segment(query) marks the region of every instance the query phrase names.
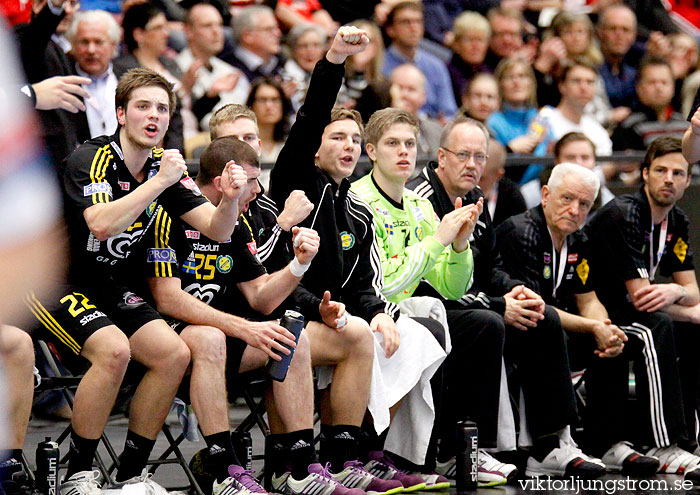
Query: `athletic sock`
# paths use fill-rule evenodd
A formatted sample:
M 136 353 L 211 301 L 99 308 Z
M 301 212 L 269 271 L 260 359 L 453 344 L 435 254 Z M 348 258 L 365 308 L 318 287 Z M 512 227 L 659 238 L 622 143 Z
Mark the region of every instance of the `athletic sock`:
M 308 468 L 310 464 L 318 462 L 314 445 L 314 432 L 312 428 L 290 432 L 285 435 L 285 441 L 288 453 L 287 458 L 291 466 L 292 477 L 297 480 L 304 479 L 308 474 Z
M 380 435 L 377 434 L 373 423 L 365 421 L 361 427 L 358 444 L 359 459 L 365 463 L 369 461 L 369 453 L 383 451 L 388 432 L 388 428 Z
M 21 463 L 22 449 L 11 449 L 7 450 L 0 450 L 0 483 L 4 481 L 10 481 L 15 473 L 23 472 L 23 468 Z
M 557 433 L 551 433 L 553 434 L 546 435 L 533 439 L 533 446 L 530 451 L 530 455 L 535 458 L 538 462 L 542 462 L 547 455 L 554 449 L 559 447 L 559 437 Z
M 337 473 L 343 470 L 345 461 L 358 459 L 358 443 L 360 427 L 351 425 L 321 425 L 321 454 L 322 462 L 330 462 L 332 470 Z
M 88 439 L 84 438 L 72 431 L 70 440 L 68 469 L 66 474 L 65 479 L 69 479 L 73 474 L 83 471 L 91 471 L 95 454 L 100 439 Z
M 232 464 L 241 465 L 235 454 L 232 443 L 230 430 L 203 436 L 208 448 L 208 456 L 207 463 L 209 472 L 214 475 L 218 482 L 222 482 L 229 476 L 228 467 Z
M 140 475 L 146 465 L 151 452 L 155 444 L 155 440 L 148 439 L 128 429 L 123 452 L 119 457 L 119 467 L 116 478 L 117 482 L 125 481 Z

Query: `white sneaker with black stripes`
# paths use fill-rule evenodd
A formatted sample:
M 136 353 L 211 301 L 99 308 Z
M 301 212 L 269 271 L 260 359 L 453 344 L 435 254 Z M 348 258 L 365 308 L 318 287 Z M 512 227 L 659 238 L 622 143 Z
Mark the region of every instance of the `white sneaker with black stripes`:
M 99 481 L 100 473 L 97 469 L 92 471 L 82 471 L 74 474 L 60 485 L 59 490 L 59 495 L 101 495 L 100 485 Z

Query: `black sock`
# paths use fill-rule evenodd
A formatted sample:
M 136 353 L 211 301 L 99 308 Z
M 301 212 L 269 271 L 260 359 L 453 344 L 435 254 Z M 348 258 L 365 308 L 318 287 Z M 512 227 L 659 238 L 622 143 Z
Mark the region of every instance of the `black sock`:
M 232 464 L 240 465 L 240 462 L 236 456 L 232 444 L 230 431 L 226 431 L 204 436 L 204 439 L 208 447 L 208 471 L 216 478 L 218 482 L 222 482 L 229 476 L 228 471 L 228 467 Z
M 69 478 L 75 473 L 83 471 L 91 471 L 95 453 L 100 439 L 87 439 L 80 436 L 72 430 L 71 435 L 69 451 L 69 459 L 67 471 L 65 479 Z
M 345 461 L 358 460 L 358 444 L 360 427 L 351 425 L 321 425 L 321 454 L 322 462 L 330 462 L 332 470 L 337 473 L 343 470 Z
M 155 440 L 148 439 L 128 429 L 123 452 L 119 457 L 119 468 L 116 477 L 116 482 L 125 481 L 131 478 L 141 475 L 143 469 L 146 465 L 151 452 L 155 444 Z
M 23 472 L 23 468 L 21 463 L 22 449 L 10 449 L 0 451 L 0 483 L 4 481 L 10 481 L 15 473 Z
M 313 429 L 304 429 L 285 434 L 285 443 L 287 450 L 287 458 L 291 466 L 292 477 L 297 480 L 301 480 L 308 476 L 308 468 L 310 464 L 318 462 L 314 445 L 314 433 Z
M 361 428 L 358 443 L 359 459 L 364 462 L 368 462 L 368 453 L 376 451 L 383 451 L 388 432 L 388 428 L 380 435 L 377 434 L 372 422 L 365 420 Z
M 554 433 L 533 439 L 533 446 L 530 451 L 530 455 L 535 458 L 538 462 L 542 462 L 544 459 L 551 451 L 560 446 L 559 441 L 559 437 L 557 433 Z
M 286 457 L 287 449 L 285 442 L 285 434 L 270 434 L 265 437 L 264 476 L 264 486 L 268 491 L 272 491 L 272 487 L 271 482 L 273 474 L 280 476 L 284 473 L 289 470 Z

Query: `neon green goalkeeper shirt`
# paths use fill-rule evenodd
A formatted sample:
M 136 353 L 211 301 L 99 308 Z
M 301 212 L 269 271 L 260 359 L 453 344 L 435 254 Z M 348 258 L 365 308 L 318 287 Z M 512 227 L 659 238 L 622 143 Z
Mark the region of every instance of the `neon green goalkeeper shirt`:
M 420 281 L 424 278 L 442 295 L 449 299 L 458 299 L 464 295 L 473 282 L 473 254 L 469 247 L 459 254 L 450 246 L 446 248 L 434 237 L 440 222 L 429 200 L 421 198 L 412 191 L 404 188 L 401 206 L 392 200 L 379 190 L 369 173 L 361 179 L 353 183 L 351 189 L 369 204 L 372 210 L 384 279 L 383 294 L 391 301 L 395 303 L 412 296 Z

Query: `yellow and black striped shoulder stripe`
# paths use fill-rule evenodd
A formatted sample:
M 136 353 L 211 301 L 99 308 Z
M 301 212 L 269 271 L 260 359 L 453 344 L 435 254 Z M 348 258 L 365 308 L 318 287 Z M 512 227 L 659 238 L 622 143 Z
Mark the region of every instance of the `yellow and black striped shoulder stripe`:
M 160 158 L 162 155 L 164 151 L 164 149 L 162 148 L 155 148 L 155 146 L 152 150 L 152 154 L 153 158 Z
M 255 240 L 255 237 L 252 228 L 244 214 L 241 214 L 240 217 L 243 221 L 247 227 L 250 232 L 252 239 Z
M 109 143 L 99 148 L 95 154 L 90 169 L 90 175 L 91 183 L 99 183 L 104 182 L 108 167 L 114 158 Z M 106 203 L 110 201 L 110 197 L 108 193 L 104 192 L 99 192 L 91 194 L 93 204 L 102 203 Z
M 169 239 L 172 220 L 163 207 L 158 208 L 155 224 L 155 248 L 170 248 Z M 155 277 L 160 278 L 166 278 L 173 277 L 172 267 L 175 263 L 155 262 Z

